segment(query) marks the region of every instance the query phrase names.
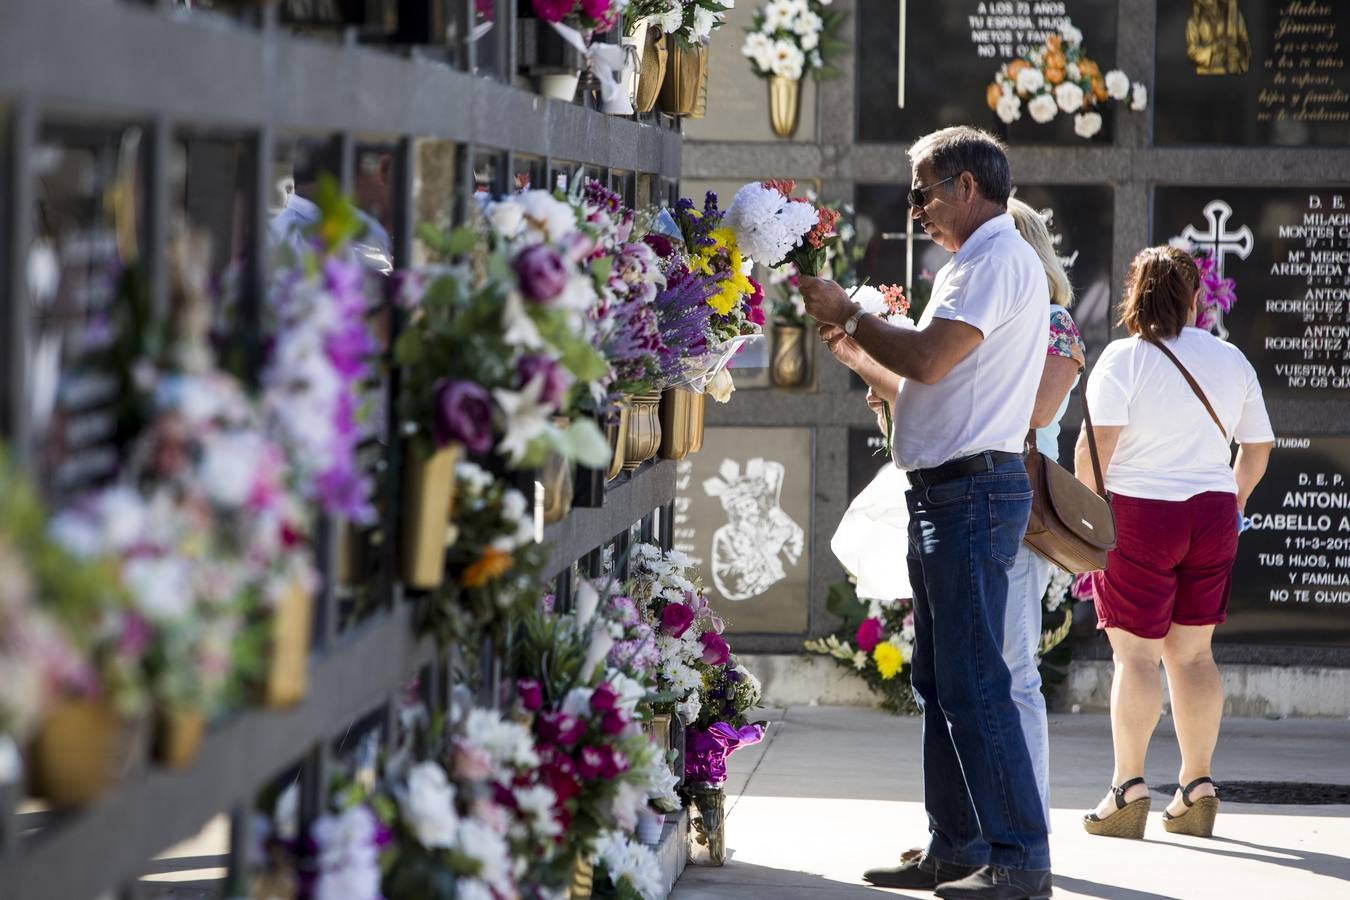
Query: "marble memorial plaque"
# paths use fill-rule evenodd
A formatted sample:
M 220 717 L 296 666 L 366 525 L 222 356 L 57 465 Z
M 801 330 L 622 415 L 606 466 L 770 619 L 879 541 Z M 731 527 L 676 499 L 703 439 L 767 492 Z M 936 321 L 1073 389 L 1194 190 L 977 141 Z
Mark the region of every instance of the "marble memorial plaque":
M 868 429 L 849 428 L 848 433 L 848 475 L 847 486 L 849 503 L 853 501 L 871 482 L 883 466 L 892 464 L 884 449 L 884 440 L 879 430 L 874 428 Z
M 706 428 L 703 450 L 679 463 L 675 504 L 674 547 L 688 554 L 700 570 L 713 605 L 725 619 L 731 633 L 799 634 L 807 630 L 810 587 L 812 455 L 812 431 L 808 428 Z
M 1236 344 L 1253 364 L 1266 396 L 1343 397 L 1350 386 L 1350 189 L 1296 188 L 1158 187 L 1154 199 L 1154 241 L 1159 244 L 1181 235 L 1216 253 L 1221 275 L 1234 279 L 1237 298 L 1233 310 L 1220 318 L 1216 333 Z
M 1022 118 L 1008 127 L 987 106 L 986 92 L 1000 66 L 1029 48 L 1038 46 L 1068 18 L 1084 33 L 1084 50 L 1106 71 L 1115 67 L 1117 3 L 1106 0 L 1064 0 L 1060 2 L 992 0 L 951 0 L 944 2 L 857 3 L 857 138 L 866 142 L 907 142 L 938 128 L 959 124 L 976 125 L 1020 143 L 1089 143 L 1074 134 L 1072 116 L 1058 115 L 1050 124 L 1037 125 L 1023 109 Z M 1113 115 L 1106 114 L 1101 131 L 1089 142 L 1111 143 Z
M 1243 510 L 1249 527 L 1239 538 L 1228 621 L 1216 630 L 1216 639 L 1231 642 L 1350 646 L 1350 437 L 1284 437 L 1278 439 L 1268 471 Z
M 1155 140 L 1158 144 L 1343 145 L 1350 143 L 1350 3 L 1338 0 L 1158 0 L 1156 17 Z

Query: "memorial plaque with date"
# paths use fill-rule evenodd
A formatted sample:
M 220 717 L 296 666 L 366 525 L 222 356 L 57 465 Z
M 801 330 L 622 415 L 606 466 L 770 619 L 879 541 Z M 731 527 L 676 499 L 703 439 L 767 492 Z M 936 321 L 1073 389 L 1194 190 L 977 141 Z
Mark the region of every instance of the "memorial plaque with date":
M 857 136 L 860 141 L 905 142 L 942 127 L 959 124 L 980 126 L 1018 143 L 1111 143 L 1113 115 L 1105 114 L 1102 130 L 1088 142 L 1074 134 L 1072 117 L 1062 114 L 1046 125 L 1036 124 L 1026 112 L 1010 126 L 1004 124 L 986 104 L 986 90 L 1001 65 L 1030 48 L 1037 47 L 1068 18 L 1084 33 L 1084 51 L 1106 71 L 1115 67 L 1117 4 L 1111 0 L 983 0 L 912 3 L 901 0 L 897 3 L 857 3 Z
M 1278 439 L 1267 473 L 1244 509 L 1249 528 L 1240 535 L 1228 621 L 1216 631 L 1217 639 L 1234 642 L 1350 646 L 1350 437 L 1286 437 Z
M 890 459 L 884 449 L 884 440 L 879 429 L 867 429 L 849 428 L 848 433 L 848 478 L 847 482 L 848 498 L 851 503 L 874 479 L 883 465 L 890 464 Z
M 1155 139 L 1158 144 L 1339 145 L 1350 143 L 1350 4 L 1340 0 L 1158 0 L 1156 22 Z
M 1219 320 L 1218 332 L 1240 348 L 1253 363 L 1266 396 L 1343 397 L 1350 388 L 1350 189 L 1298 188 L 1159 187 L 1155 190 L 1154 241 L 1159 244 L 1181 235 L 1215 254 L 1222 275 L 1235 280 L 1237 299 L 1234 309 Z

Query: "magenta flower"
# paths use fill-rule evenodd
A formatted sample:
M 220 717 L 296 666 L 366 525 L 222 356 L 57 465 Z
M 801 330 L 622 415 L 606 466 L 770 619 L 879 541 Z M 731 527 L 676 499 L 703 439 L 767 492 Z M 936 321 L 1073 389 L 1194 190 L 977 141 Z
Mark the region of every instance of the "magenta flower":
M 606 682 L 602 682 L 593 692 L 590 699 L 590 706 L 593 711 L 603 713 L 614 710 L 617 706 L 619 696 L 612 686 Z
M 550 301 L 558 297 L 567 286 L 568 274 L 563 259 L 552 247 L 542 244 L 529 247 L 516 256 L 512 263 L 522 293 L 530 299 L 540 302 Z
M 628 720 L 619 709 L 612 709 L 604 714 L 601 723 L 601 729 L 606 735 L 615 736 L 624 731 L 628 724 Z
M 661 610 L 661 629 L 664 634 L 677 638 L 681 637 L 688 629 L 693 622 L 696 614 L 692 608 L 682 603 L 670 603 Z
M 882 638 L 882 625 L 878 618 L 869 617 L 860 624 L 855 635 L 855 641 L 859 649 L 870 654 Z
M 560 408 L 573 381 L 572 377 L 557 361 L 541 355 L 528 354 L 521 357 L 517 365 L 517 375 L 522 387 L 538 379 L 542 381 L 543 387 L 540 396 L 540 403 L 554 411 Z
M 492 448 L 492 402 L 486 390 L 476 383 L 462 380 L 441 380 L 436 388 L 436 414 L 433 424 L 433 438 L 439 448 L 453 441 L 461 442 L 471 453 L 484 454 Z
M 539 718 L 539 734 L 546 742 L 567 746 L 574 745 L 584 734 L 586 730 L 586 724 L 572 716 L 554 711 L 542 713 Z
M 705 664 L 717 666 L 724 664 L 729 658 L 729 647 L 726 641 L 719 635 L 713 632 L 706 632 L 699 637 L 704 649 L 701 658 Z
M 592 746 L 582 748 L 576 759 L 576 771 L 583 779 L 594 779 L 600 775 L 605 766 L 608 755 L 600 748 Z
M 541 684 L 536 679 L 520 679 L 517 683 L 518 695 L 524 708 L 529 711 L 534 712 L 542 708 L 543 700 Z
M 538 17 L 546 21 L 553 23 L 561 22 L 564 17 L 573 11 L 574 0 L 531 0 L 531 6 Z
M 603 759 L 600 772 L 601 776 L 607 779 L 614 778 L 628 770 L 629 766 L 628 760 L 621 750 L 616 747 L 610 747 Z

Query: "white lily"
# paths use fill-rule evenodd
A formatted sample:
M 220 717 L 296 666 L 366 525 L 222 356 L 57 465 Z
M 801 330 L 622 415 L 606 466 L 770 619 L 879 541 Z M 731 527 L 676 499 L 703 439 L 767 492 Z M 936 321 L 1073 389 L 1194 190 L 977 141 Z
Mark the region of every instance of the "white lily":
M 493 395 L 504 416 L 506 432 L 498 445 L 498 451 L 507 454 L 514 465 L 523 459 L 531 442 L 545 433 L 550 424 L 548 408 L 539 401 L 543 385 L 543 379 L 534 379 L 526 385 L 522 391 L 512 391 L 504 389 L 495 389 Z

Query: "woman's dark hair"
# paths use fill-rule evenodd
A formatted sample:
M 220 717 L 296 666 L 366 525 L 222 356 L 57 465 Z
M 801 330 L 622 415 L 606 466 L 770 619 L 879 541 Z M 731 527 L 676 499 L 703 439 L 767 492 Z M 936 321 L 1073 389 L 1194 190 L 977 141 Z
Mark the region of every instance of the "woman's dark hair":
M 1177 336 L 1187 322 L 1195 293 L 1199 286 L 1199 271 L 1191 255 L 1180 249 L 1169 246 L 1154 246 L 1140 251 L 1131 262 L 1126 279 L 1119 320 L 1129 333 L 1151 341 Z

